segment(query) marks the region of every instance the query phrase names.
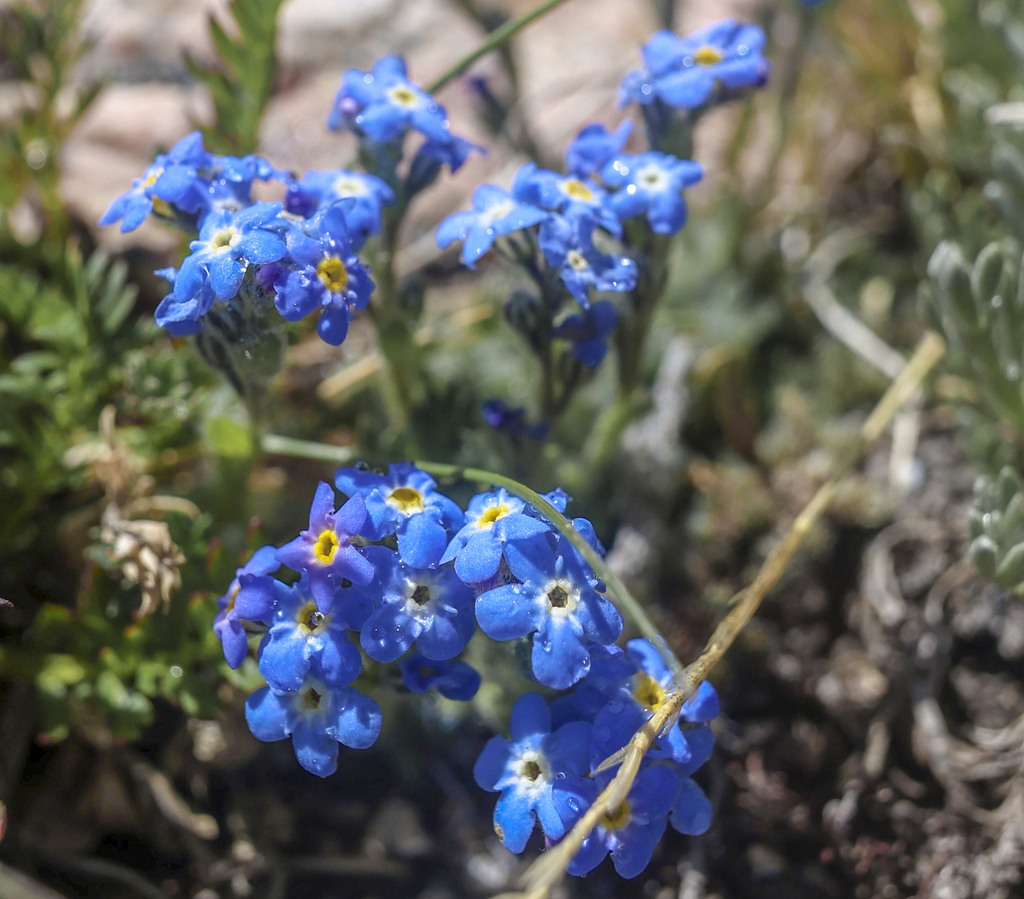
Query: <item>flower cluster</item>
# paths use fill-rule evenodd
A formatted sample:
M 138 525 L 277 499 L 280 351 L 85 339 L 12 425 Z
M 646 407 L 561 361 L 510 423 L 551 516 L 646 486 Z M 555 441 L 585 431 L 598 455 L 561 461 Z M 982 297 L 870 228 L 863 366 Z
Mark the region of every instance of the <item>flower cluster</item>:
M 208 153 L 198 131 L 181 140 L 166 154 L 159 155 L 127 193 L 116 199 L 99 223 L 106 226 L 120 220 L 122 232 L 136 228 L 151 214 L 196 236 L 180 268 L 159 271 L 173 286 L 156 311 L 156 321 L 175 337 L 215 332 L 229 342 L 239 340 L 235 323 L 255 319 L 264 324 L 263 307 L 273 308 L 284 321 L 300 321 L 318 312 L 317 333 L 327 344 L 340 345 L 346 337 L 351 320 L 368 305 L 375 284 L 358 254 L 368 239 L 382 231 L 385 210 L 407 200 L 434 180 L 444 163 L 455 171 L 476 147 L 450 131 L 444 110 L 423 90 L 407 80 L 404 61 L 392 55 L 377 62 L 371 74 L 349 69 L 327 124 L 334 129 L 345 127 L 357 132 L 369 150 L 361 155 L 375 171 L 313 170 L 300 177 L 277 169 L 260 156 L 230 157 Z M 404 179 L 397 174 L 405 136 L 410 127 L 427 136 Z M 257 180 L 273 180 L 284 186 L 283 202 L 252 202 L 252 185 Z
M 455 662 L 478 627 L 496 640 L 532 639 L 532 674 L 539 684 L 566 690 L 588 674 L 593 649 L 613 643 L 623 629 L 620 614 L 602 594 L 604 588 L 577 550 L 535 509 L 502 489 L 474 496 L 466 511 L 440 492 L 431 476 L 408 463 L 399 463 L 380 473 L 363 468 L 339 469 L 335 487 L 350 498 L 337 510 L 334 489 L 322 481 L 315 494 L 307 528 L 285 546 L 258 549 L 219 601 L 220 610 L 214 626 L 230 666 L 239 667 L 247 654 L 246 621 L 269 628 L 258 649 L 258 668 L 268 684 L 249 699 L 248 721 L 257 738 L 271 740 L 292 736 L 300 763 L 316 774 L 333 772 L 339 744 L 357 747 L 372 744 L 380 727 L 379 709 L 350 686 L 363 669 L 359 647 L 374 661 L 385 664 L 403 659 L 402 674 L 411 691 L 422 693 L 433 687 L 449 698 L 468 699 L 474 694 L 480 678 L 465 663 Z M 600 548 L 590 522 L 577 518 L 573 525 L 592 546 Z M 273 576 L 284 565 L 300 577 L 289 587 Z M 562 512 L 569 499 L 560 489 L 545 497 Z
M 690 110 L 727 99 L 742 88 L 764 85 L 771 68 L 761 53 L 765 37 L 760 27 L 723 20 L 684 39 L 666 30 L 656 34 L 643 49 L 644 68 L 627 76 L 619 92 L 622 105 L 634 100 L 642 104 L 652 150 L 625 154 L 633 123 L 624 120 L 613 132 L 597 122 L 584 127 L 565 151 L 565 174 L 538 168 L 533 162 L 521 166 L 508 190 L 492 184 L 480 184 L 472 197 L 472 209 L 451 215 L 440 224 L 435 235 L 441 249 L 462 241 L 462 261 L 471 269 L 492 247 L 522 266 L 538 287 L 540 295 L 526 302 L 520 290 L 509 300 L 508 319 L 540 354 L 553 341 L 569 341 L 568 352 L 574 362 L 592 370 L 602 363 L 619 314 L 610 299 L 593 301 L 593 294 L 630 292 L 637 288 L 639 270 L 635 258 L 646 252 L 648 234 L 673 235 L 687 222 L 687 206 L 682 192 L 702 179 L 702 166 L 662 150 L 673 109 Z M 576 301 L 582 310 L 565 314 L 563 308 L 566 295 Z M 626 227 L 637 219 L 644 227 Z
M 620 106 L 634 101 L 646 106 L 660 102 L 674 109 L 693 110 L 715 101 L 716 90 L 724 94 L 743 88 L 764 86 L 772 69 L 762 53 L 765 43 L 765 34 L 760 27 L 724 19 L 683 38 L 667 30 L 657 32 L 642 49 L 644 68 L 627 74 L 619 89 Z
M 351 686 L 363 670 L 363 655 L 382 665 L 399 661 L 403 682 L 419 696 L 433 690 L 451 700 L 469 701 L 480 687 L 480 674 L 458 658 L 477 629 L 497 641 L 529 640 L 531 677 L 547 688 L 569 691 L 549 704 L 535 691 L 518 698 L 511 712 L 511 739 L 492 737 L 477 760 L 473 775 L 482 789 L 500 793 L 494 812 L 495 831 L 510 851 L 522 852 L 538 822 L 549 843 L 561 839 L 591 804 L 612 774 L 588 774 L 621 748 L 664 703 L 673 685 L 673 673 L 658 647 L 647 640 L 631 640 L 624 650 L 615 644 L 624 624 L 597 576 L 571 541 L 532 506 L 501 488 L 472 497 L 465 511 L 441 492 L 431 476 L 410 463 L 398 463 L 382 473 L 361 466 L 337 471 L 334 486 L 349 498 L 336 510 L 335 490 L 324 481 L 317 487 L 306 530 L 281 548 L 263 547 L 241 568 L 224 596 L 214 626 L 229 665 L 239 668 L 248 653 L 247 625 L 262 624 L 266 629 L 257 649 L 258 668 L 266 683 L 247 698 L 246 719 L 253 735 L 267 742 L 291 738 L 299 765 L 323 777 L 335 771 L 340 747 L 368 748 L 378 736 L 383 718 L 376 702 Z M 704 832 L 710 824 L 711 804 L 690 777 L 711 754 L 714 738 L 708 724 L 719 712 L 717 693 L 705 683 L 651 749 L 625 802 L 602 819 L 569 867 L 570 874 L 585 874 L 609 854 L 620 875 L 631 878 L 645 868 L 668 823 L 686 835 Z M 604 551 L 589 521 L 577 517 L 571 527 L 600 555 Z M 543 497 L 562 514 L 570 498 L 560 488 Z M 274 576 L 284 565 L 299 575 L 290 586 Z
M 507 849 L 521 853 L 538 822 L 549 845 L 561 839 L 582 816 L 612 778 L 612 770 L 593 776 L 587 775 L 628 742 L 638 728 L 665 702 L 673 676 L 656 647 L 648 640 L 632 640 L 624 651 L 615 645 L 596 648 L 589 673 L 573 691 L 548 705 L 536 692 L 518 699 L 511 714 L 511 740 L 494 736 L 485 747 L 474 768 L 475 780 L 484 789 L 500 793 L 494 812 L 494 828 Z M 628 795 L 618 808 L 610 810 L 587 838 L 566 870 L 578 876 L 589 872 L 609 854 L 620 876 L 636 877 L 647 865 L 668 823 L 683 834 L 705 833 L 711 823 L 711 803 L 690 776 L 709 758 L 715 738 L 708 724 L 719 712 L 718 696 L 708 683 L 684 706 L 678 721 L 663 735 L 645 758 Z

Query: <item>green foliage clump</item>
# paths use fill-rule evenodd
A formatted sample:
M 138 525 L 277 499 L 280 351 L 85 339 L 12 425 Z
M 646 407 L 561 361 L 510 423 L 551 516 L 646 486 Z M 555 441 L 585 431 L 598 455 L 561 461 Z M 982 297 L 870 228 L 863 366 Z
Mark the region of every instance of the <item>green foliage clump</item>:
M 1021 380 L 1024 342 L 1024 280 L 1020 279 L 1019 248 L 1011 241 L 990 244 L 981 251 L 973 265 L 968 265 L 958 245 L 945 240 L 936 249 L 927 267 L 932 284 L 922 284 L 922 291 L 935 325 L 941 330 L 962 368 L 967 372 L 994 414 L 1011 422 L 1019 434 L 1024 435 L 1024 385 Z
M 220 68 L 210 69 L 190 57 L 186 62 L 190 74 L 210 91 L 214 106 L 216 124 L 204 132 L 207 147 L 214 152 L 242 155 L 256 150 L 259 125 L 273 90 L 277 67 L 275 45 L 277 30 L 277 14 L 283 0 L 234 0 L 229 8 L 238 30 L 238 39 L 232 39 L 217 21 L 211 17 L 209 24 L 211 38 L 219 57 Z
M 1002 469 L 997 478 L 979 477 L 975 485 L 975 505 L 969 514 L 970 558 L 981 573 L 1009 593 L 1024 597 L 1024 482 L 1015 470 L 1007 466 Z

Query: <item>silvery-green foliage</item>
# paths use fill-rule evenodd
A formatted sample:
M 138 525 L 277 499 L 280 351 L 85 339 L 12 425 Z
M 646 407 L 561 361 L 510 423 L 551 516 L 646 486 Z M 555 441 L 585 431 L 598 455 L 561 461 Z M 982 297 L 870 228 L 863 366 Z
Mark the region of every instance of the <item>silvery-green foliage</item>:
M 970 557 L 980 572 L 1008 592 L 1024 596 L 1024 482 L 1015 470 L 1008 466 L 1003 468 L 997 478 L 979 477 L 975 485 L 975 505 L 969 515 Z
M 957 361 L 974 383 L 996 416 L 1010 421 L 1019 432 L 1024 435 L 1024 392 L 1021 381 L 1024 346 L 1024 282 L 1020 277 L 1020 248 L 1013 239 L 987 245 L 972 265 L 966 261 L 959 246 L 951 241 L 943 241 L 935 250 L 928 264 L 929 282 L 922 283 L 922 293 L 933 324 L 944 334 Z

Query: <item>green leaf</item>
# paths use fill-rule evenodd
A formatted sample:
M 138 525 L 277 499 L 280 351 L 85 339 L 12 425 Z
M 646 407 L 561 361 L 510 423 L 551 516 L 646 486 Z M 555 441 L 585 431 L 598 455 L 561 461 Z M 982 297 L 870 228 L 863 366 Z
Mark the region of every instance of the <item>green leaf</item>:
M 207 424 L 207 437 L 218 454 L 222 456 L 233 457 L 248 457 L 252 452 L 252 435 L 247 427 L 233 420 L 223 417 L 210 420 Z

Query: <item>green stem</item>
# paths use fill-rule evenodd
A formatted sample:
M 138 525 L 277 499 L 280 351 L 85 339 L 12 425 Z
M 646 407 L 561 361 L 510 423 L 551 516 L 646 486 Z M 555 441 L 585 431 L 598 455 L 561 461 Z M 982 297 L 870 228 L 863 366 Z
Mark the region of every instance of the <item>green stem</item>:
M 478 60 L 506 42 L 522 29 L 561 4 L 565 0 L 546 0 L 534 9 L 516 18 L 510 20 L 492 32 L 472 51 L 457 62 L 427 88 L 428 93 L 435 93 L 464 72 Z
M 266 434 L 262 436 L 261 445 L 263 451 L 270 454 L 283 455 L 340 465 L 346 465 L 352 462 L 356 453 L 349 447 L 336 446 L 272 434 Z

